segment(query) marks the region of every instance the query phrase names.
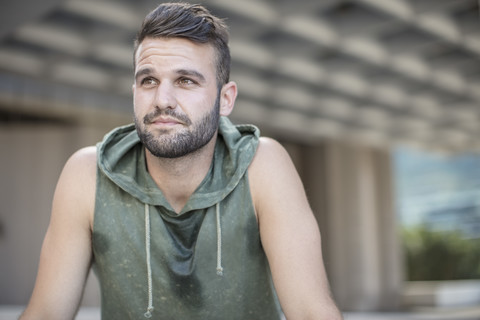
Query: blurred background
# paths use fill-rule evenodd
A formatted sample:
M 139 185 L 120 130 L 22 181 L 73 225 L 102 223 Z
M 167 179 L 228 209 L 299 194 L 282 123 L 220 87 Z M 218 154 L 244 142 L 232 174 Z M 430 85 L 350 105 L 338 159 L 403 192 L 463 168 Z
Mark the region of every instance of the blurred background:
M 480 319 L 480 76 L 480 34 L 479 1 L 471 0 L 207 0 L 194 2 L 204 4 L 215 14 L 226 19 L 231 31 L 232 79 L 239 85 L 239 96 L 231 120 L 236 123 L 254 123 L 268 136 L 278 139 L 289 151 L 303 180 L 322 233 L 325 262 L 335 300 L 349 319 Z M 28 301 L 35 279 L 41 243 L 48 224 L 53 191 L 64 162 L 78 148 L 96 143 L 113 127 L 132 122 L 132 42 L 144 16 L 159 3 L 148 0 L 2 0 L 0 15 L 0 319 L 15 316 Z M 99 292 L 94 277 L 89 277 L 80 317 L 98 318 Z

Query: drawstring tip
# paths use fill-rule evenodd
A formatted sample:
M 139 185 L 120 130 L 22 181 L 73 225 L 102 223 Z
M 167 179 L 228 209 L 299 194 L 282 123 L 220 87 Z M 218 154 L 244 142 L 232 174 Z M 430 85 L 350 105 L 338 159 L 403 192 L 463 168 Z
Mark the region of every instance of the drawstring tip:
M 155 309 L 152 307 L 150 307 L 146 310 L 148 311 L 144 313 L 144 317 L 147 318 L 151 318 L 152 316 L 152 311 Z
M 216 269 L 216 272 L 218 276 L 223 276 L 223 269 L 224 268 L 220 267 Z

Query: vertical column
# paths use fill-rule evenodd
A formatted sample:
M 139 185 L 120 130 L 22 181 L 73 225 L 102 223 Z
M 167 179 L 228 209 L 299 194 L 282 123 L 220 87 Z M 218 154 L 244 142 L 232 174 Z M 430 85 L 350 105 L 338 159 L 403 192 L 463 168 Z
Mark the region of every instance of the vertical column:
M 378 207 L 379 231 L 381 241 L 380 248 L 383 262 L 381 272 L 382 295 L 380 298 L 380 306 L 386 310 L 395 310 L 401 307 L 403 291 L 404 277 L 404 258 L 402 249 L 397 217 L 395 209 L 395 199 L 393 164 L 390 152 L 375 152 L 376 174 L 376 178 L 378 189 L 378 199 L 377 203 Z
M 392 201 L 392 187 L 389 152 L 360 146 L 330 142 L 321 146 L 304 148 L 302 165 L 303 179 L 310 202 L 319 223 L 322 234 L 322 244 L 326 267 L 336 300 L 343 310 L 362 311 L 385 310 L 396 309 L 399 300 L 402 283 L 401 257 L 397 238 L 395 216 Z

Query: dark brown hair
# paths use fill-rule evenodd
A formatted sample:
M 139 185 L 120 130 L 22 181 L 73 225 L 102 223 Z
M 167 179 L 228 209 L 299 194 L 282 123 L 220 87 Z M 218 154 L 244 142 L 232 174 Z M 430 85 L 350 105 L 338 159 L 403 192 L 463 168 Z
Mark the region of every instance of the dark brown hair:
M 216 53 L 217 85 L 220 87 L 229 81 L 231 59 L 228 44 L 228 40 L 229 36 L 227 27 L 223 20 L 211 14 L 207 9 L 200 5 L 195 5 L 183 3 L 162 3 L 147 15 L 140 30 L 137 34 L 134 44 L 134 68 L 135 66 L 135 56 L 138 48 L 142 41 L 147 37 L 158 38 L 184 38 L 197 43 L 208 44 L 212 45 Z

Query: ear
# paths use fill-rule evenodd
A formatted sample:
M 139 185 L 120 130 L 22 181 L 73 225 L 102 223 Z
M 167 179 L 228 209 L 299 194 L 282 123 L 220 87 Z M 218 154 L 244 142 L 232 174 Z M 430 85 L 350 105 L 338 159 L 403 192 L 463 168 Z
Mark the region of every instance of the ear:
M 237 85 L 234 81 L 230 81 L 222 87 L 222 89 L 220 93 L 220 115 L 223 116 L 228 116 L 232 112 L 235 102 L 237 95 Z

